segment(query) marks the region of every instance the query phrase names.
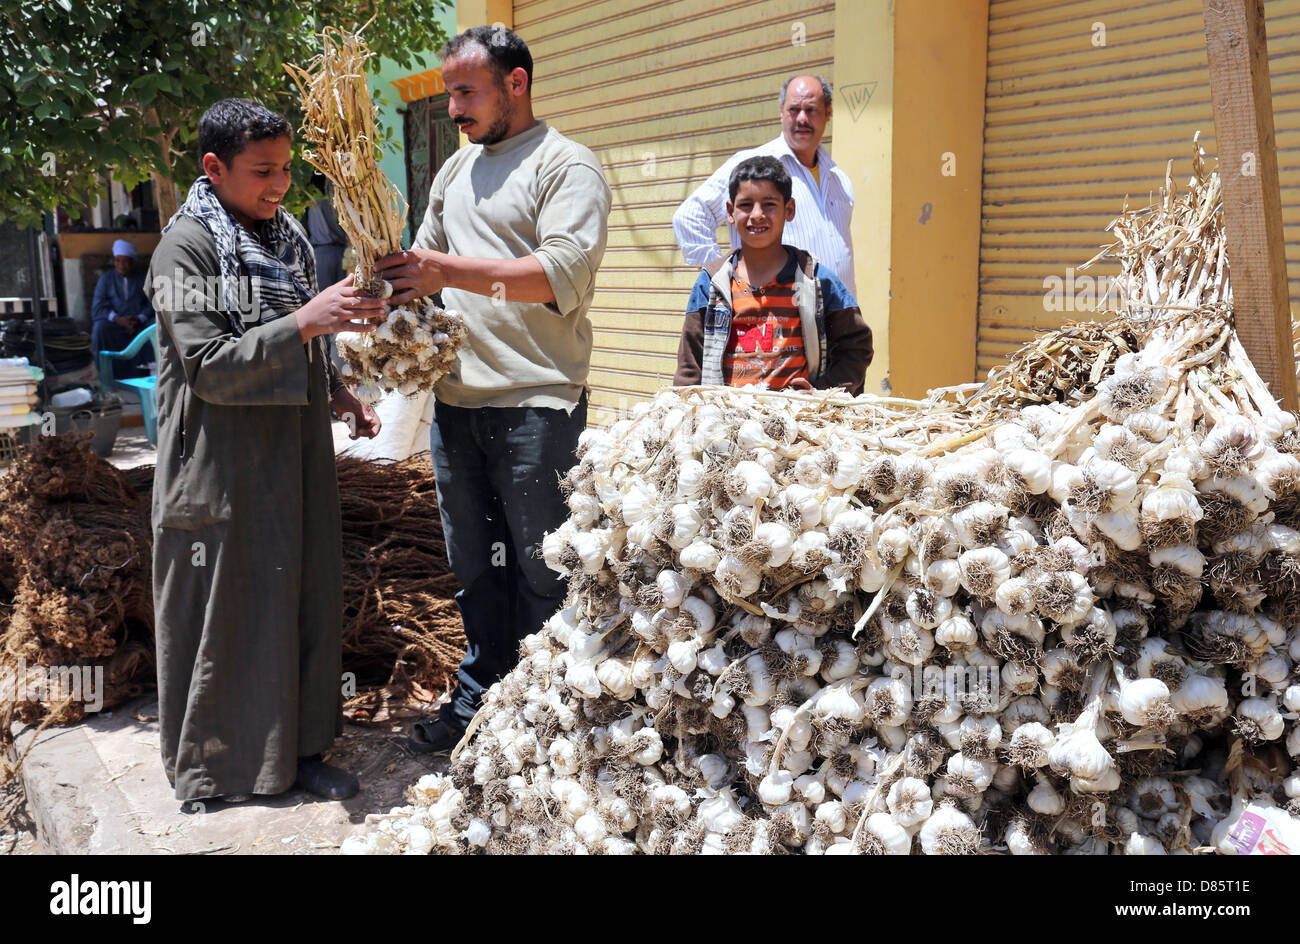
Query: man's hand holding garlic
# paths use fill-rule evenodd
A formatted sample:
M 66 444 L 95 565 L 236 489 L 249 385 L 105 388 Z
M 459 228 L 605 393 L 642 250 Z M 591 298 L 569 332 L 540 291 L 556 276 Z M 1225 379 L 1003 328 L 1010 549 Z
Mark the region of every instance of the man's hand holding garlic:
M 376 274 L 388 282 L 392 287 L 391 303 L 395 306 L 400 306 L 411 300 L 430 296 L 442 290 L 448 284 L 442 261 L 451 258 L 445 253 L 423 250 L 407 250 L 382 257 L 375 263 Z
M 539 260 L 532 254 L 510 259 L 494 259 L 466 257 L 428 249 L 412 249 L 382 257 L 376 264 L 376 272 L 393 286 L 393 294 L 389 301 L 395 308 L 417 298 L 429 296 L 449 287 L 481 295 L 519 302 L 550 304 L 555 303 L 555 294 Z

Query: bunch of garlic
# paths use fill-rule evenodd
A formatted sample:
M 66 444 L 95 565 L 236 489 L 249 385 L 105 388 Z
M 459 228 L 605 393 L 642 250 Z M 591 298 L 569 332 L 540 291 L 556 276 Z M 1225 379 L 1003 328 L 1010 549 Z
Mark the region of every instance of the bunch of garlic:
M 864 400 L 817 402 L 715 391 L 666 392 L 608 429 L 585 432 L 567 486 L 571 518 L 542 544 L 546 560 L 570 580 L 570 603 L 524 644 L 520 665 L 488 693 L 474 738 L 437 788 L 458 805 L 441 819 L 420 802 L 378 825 L 409 821 L 432 831 L 434 848 L 504 852 L 978 852 L 1174 852 L 1202 845 L 1231 804 L 1225 778 L 1177 774 L 1205 762 L 1223 771 L 1227 736 L 1300 753 L 1294 720 L 1300 690 L 1289 684 L 1300 638 L 1265 613 L 1295 605 L 1294 589 L 1269 580 L 1262 613 L 1219 604 L 1213 566 L 1243 566 L 1242 553 L 1271 572 L 1300 572 L 1300 541 L 1276 517 L 1296 487 L 1276 472 L 1298 447 L 1285 414 L 1255 421 L 1258 450 L 1241 427 L 1181 426 L 1152 409 L 1169 386 L 1139 375 L 1139 359 L 1084 408 L 1036 407 L 947 453 L 922 455 L 927 426 Z M 1272 505 L 1243 502 L 1242 530 L 1203 537 L 1204 507 L 1218 502 L 1233 460 L 1266 478 Z M 1262 782 L 1252 785 L 1285 802 L 1300 781 Z M 1106 515 L 1132 517 L 1140 542 L 1125 537 Z
M 1013 380 L 932 392 L 924 401 L 696 388 L 664 392 L 606 430 L 587 430 L 565 485 L 571 518 L 542 543 L 545 560 L 568 578 L 569 602 L 523 644 L 519 665 L 488 692 L 469 741 L 446 775 L 422 778 L 403 807 L 378 817 L 344 851 L 903 854 L 1181 854 L 1221 849 L 1221 832 L 1248 802 L 1300 818 L 1300 426 L 1272 400 L 1231 327 L 1218 180 L 1197 154 L 1190 186 L 1115 222 L 1127 312 L 1090 347 L 1076 342 L 1089 329 L 1071 325 L 1018 353 L 1002 377 L 1028 377 L 1032 392 Z
M 342 375 L 347 383 L 374 384 L 383 389 L 407 395 L 432 389 L 455 364 L 458 350 L 465 337 L 464 321 L 459 314 L 445 310 L 429 302 L 416 302 L 413 307 L 403 307 L 390 310 L 384 323 L 369 333 L 342 333 L 336 336 L 336 346 L 344 360 Z
M 1087 326 L 1070 326 L 1029 346 L 984 390 L 935 390 L 924 400 L 713 389 L 666 391 L 605 430 L 588 429 L 566 483 L 571 518 L 543 542 L 542 555 L 569 580 L 568 604 L 523 643 L 519 665 L 487 693 L 470 739 L 446 775 L 420 779 L 406 805 L 376 818 L 343 852 L 494 852 L 922 854 L 1174 854 L 1223 849 L 1222 834 L 1248 803 L 1300 818 L 1300 427 L 1274 403 L 1231 327 L 1218 178 L 1196 154 L 1190 185 L 1114 222 L 1128 311 L 1089 348 Z

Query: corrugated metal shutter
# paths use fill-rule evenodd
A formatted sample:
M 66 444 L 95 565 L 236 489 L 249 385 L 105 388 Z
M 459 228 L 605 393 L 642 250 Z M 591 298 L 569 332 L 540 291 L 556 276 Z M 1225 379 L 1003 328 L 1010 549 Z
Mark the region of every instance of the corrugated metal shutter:
M 762 143 L 779 133 L 777 96 L 783 79 L 799 71 L 815 72 L 832 81 L 834 0 L 675 0 L 527 0 L 514 4 L 514 29 L 528 42 L 535 64 L 534 112 L 565 134 L 593 149 L 602 164 L 613 192 L 608 248 L 598 279 L 594 306 L 595 346 L 592 362 L 593 422 L 608 423 L 612 412 L 671 383 L 685 304 L 697 272 L 685 267 L 671 231 L 671 217 L 678 204 L 734 151 Z M 801 32 L 805 45 L 791 43 Z
M 1163 0 L 1121 3 L 1114 0 L 993 0 L 990 7 L 977 362 L 980 377 L 1039 329 L 1093 316 L 1089 310 L 1048 311 L 1043 280 L 1055 275 L 1068 285 L 1068 270 L 1091 258 L 1107 238 L 1102 229 L 1117 215 L 1127 194 L 1131 205 L 1142 205 L 1163 179 L 1165 163 L 1173 157 L 1176 178 L 1189 172 L 1192 135 L 1199 129 L 1208 155 L 1216 154 L 1201 0 Z M 1265 6 L 1293 303 L 1300 297 L 1300 0 L 1270 0 Z M 1112 276 L 1116 269 L 1095 266 L 1076 275 Z M 1093 46 L 1097 23 L 1105 27 L 1105 46 Z

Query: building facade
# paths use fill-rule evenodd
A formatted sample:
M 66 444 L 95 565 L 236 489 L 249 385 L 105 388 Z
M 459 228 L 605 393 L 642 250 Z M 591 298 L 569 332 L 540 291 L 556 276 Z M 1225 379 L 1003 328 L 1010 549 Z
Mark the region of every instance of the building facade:
M 825 143 L 850 177 L 856 196 L 853 230 L 859 303 L 876 337 L 876 359 L 867 375 L 867 391 L 916 396 L 931 388 L 976 380 L 1039 329 L 1097 316 L 1109 268 L 1076 269 L 1108 241 L 1105 228 L 1125 203 L 1143 205 L 1162 182 L 1170 159 L 1177 179 L 1189 173 L 1193 135 L 1216 154 L 1201 0 L 613 0 L 458 0 L 457 29 L 500 21 L 528 41 L 536 62 L 535 112 L 598 154 L 614 192 L 609 241 L 592 315 L 596 330 L 591 379 L 595 422 L 671 382 L 684 304 L 696 273 L 683 263 L 670 227 L 673 210 L 726 156 L 779 134 L 777 95 L 783 79 L 798 72 L 818 72 L 835 85 L 834 114 Z M 1265 9 L 1293 298 L 1300 298 L 1300 84 L 1300 0 L 1266 0 Z

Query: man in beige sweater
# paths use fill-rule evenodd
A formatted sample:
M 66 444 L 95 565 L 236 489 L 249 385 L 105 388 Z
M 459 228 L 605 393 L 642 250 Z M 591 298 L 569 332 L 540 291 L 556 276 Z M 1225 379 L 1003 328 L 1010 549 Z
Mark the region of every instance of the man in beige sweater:
M 595 275 L 606 246 L 610 191 L 595 155 L 535 118 L 531 107 L 532 59 L 524 41 L 504 27 L 477 27 L 455 37 L 442 50 L 442 73 L 449 96 L 449 115 L 472 142 L 448 158 L 432 182 L 427 213 L 412 249 L 383 259 L 377 267 L 395 288 L 390 305 L 440 292 L 444 306 L 463 314 L 469 332 L 455 367 L 437 387 L 431 446 L 449 560 L 462 588 L 457 597 L 469 643 L 456 690 L 437 718 L 416 724 L 413 745 L 428 752 L 452 748 L 477 710 L 486 689 L 516 664 L 520 639 L 536 630 L 563 602 L 564 586 L 537 553 L 544 533 L 558 527 L 568 514 L 558 480 L 574 463 L 577 438 L 586 425 L 586 386 L 593 333 L 587 315 L 595 290 Z

